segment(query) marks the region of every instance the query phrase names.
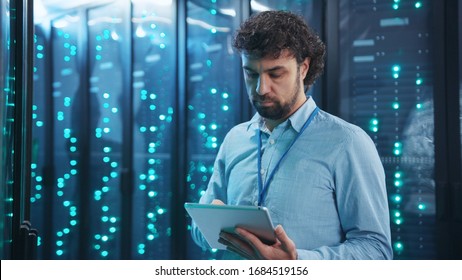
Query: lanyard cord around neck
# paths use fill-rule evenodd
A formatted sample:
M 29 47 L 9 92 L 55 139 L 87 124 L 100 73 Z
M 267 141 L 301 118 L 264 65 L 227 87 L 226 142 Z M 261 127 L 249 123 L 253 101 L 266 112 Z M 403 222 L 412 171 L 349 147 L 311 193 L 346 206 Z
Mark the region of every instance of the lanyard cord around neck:
M 287 149 L 276 164 L 274 168 L 267 178 L 265 185 L 263 185 L 262 172 L 261 174 L 262 156 L 261 149 L 262 147 L 261 130 L 259 131 L 258 136 L 258 161 L 257 165 L 258 171 L 258 185 L 259 189 L 258 206 L 262 206 L 263 201 L 267 191 L 270 183 L 280 165 L 282 161 L 288 153 L 291 148 L 295 143 L 317 114 L 319 112 L 319 108 L 317 106 L 303 126 L 300 131 L 293 140 Z

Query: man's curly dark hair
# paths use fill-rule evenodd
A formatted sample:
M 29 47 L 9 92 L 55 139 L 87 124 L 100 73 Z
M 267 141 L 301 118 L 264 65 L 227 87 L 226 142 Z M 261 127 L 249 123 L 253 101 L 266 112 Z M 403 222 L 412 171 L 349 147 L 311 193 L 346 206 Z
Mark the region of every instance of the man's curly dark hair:
M 241 24 L 240 28 L 236 33 L 234 39 L 233 46 L 237 51 L 247 53 L 261 58 L 271 56 L 278 59 L 282 51 L 287 49 L 295 58 L 298 64 L 302 63 L 307 57 L 310 58 L 310 65 L 308 73 L 304 80 L 304 84 L 309 87 L 313 84 L 317 77 L 319 77 L 323 71 L 324 67 L 325 45 L 314 31 L 306 25 L 302 17 L 293 13 L 286 11 L 265 11 L 254 15 Z

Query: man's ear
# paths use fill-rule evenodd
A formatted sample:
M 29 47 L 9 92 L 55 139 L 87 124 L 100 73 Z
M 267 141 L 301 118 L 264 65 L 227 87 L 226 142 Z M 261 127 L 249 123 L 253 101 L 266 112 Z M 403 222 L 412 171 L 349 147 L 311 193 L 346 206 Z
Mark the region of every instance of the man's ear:
M 310 58 L 305 58 L 305 59 L 300 65 L 300 74 L 303 80 L 305 79 L 309 69 L 310 65 Z

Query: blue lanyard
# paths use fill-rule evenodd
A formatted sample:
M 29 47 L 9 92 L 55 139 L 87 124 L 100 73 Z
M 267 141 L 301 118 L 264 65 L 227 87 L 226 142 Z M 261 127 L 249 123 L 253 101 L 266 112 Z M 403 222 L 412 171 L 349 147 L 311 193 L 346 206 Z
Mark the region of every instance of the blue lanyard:
M 291 148 L 295 143 L 317 114 L 319 112 L 319 108 L 317 106 L 303 126 L 300 131 L 293 140 L 292 142 L 276 164 L 273 170 L 269 175 L 267 180 L 264 186 L 263 185 L 261 170 L 261 163 L 262 159 L 261 150 L 262 146 L 261 135 L 261 130 L 259 131 L 258 136 L 258 175 L 258 184 L 259 190 L 258 205 L 261 206 L 262 204 L 270 183 L 281 163 Z

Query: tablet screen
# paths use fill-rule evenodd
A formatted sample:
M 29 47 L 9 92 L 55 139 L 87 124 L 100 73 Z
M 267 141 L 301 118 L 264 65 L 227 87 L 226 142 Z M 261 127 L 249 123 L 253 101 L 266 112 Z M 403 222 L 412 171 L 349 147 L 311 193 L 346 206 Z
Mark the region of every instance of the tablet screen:
M 191 203 L 185 203 L 185 208 L 211 247 L 217 249 L 227 249 L 224 245 L 218 242 L 219 235 L 222 230 L 227 231 L 231 231 L 237 226 L 241 227 L 251 232 L 259 237 L 265 244 L 271 244 L 275 242 L 276 238 L 274 232 L 274 228 L 267 208 L 256 206 L 239 206 Z

